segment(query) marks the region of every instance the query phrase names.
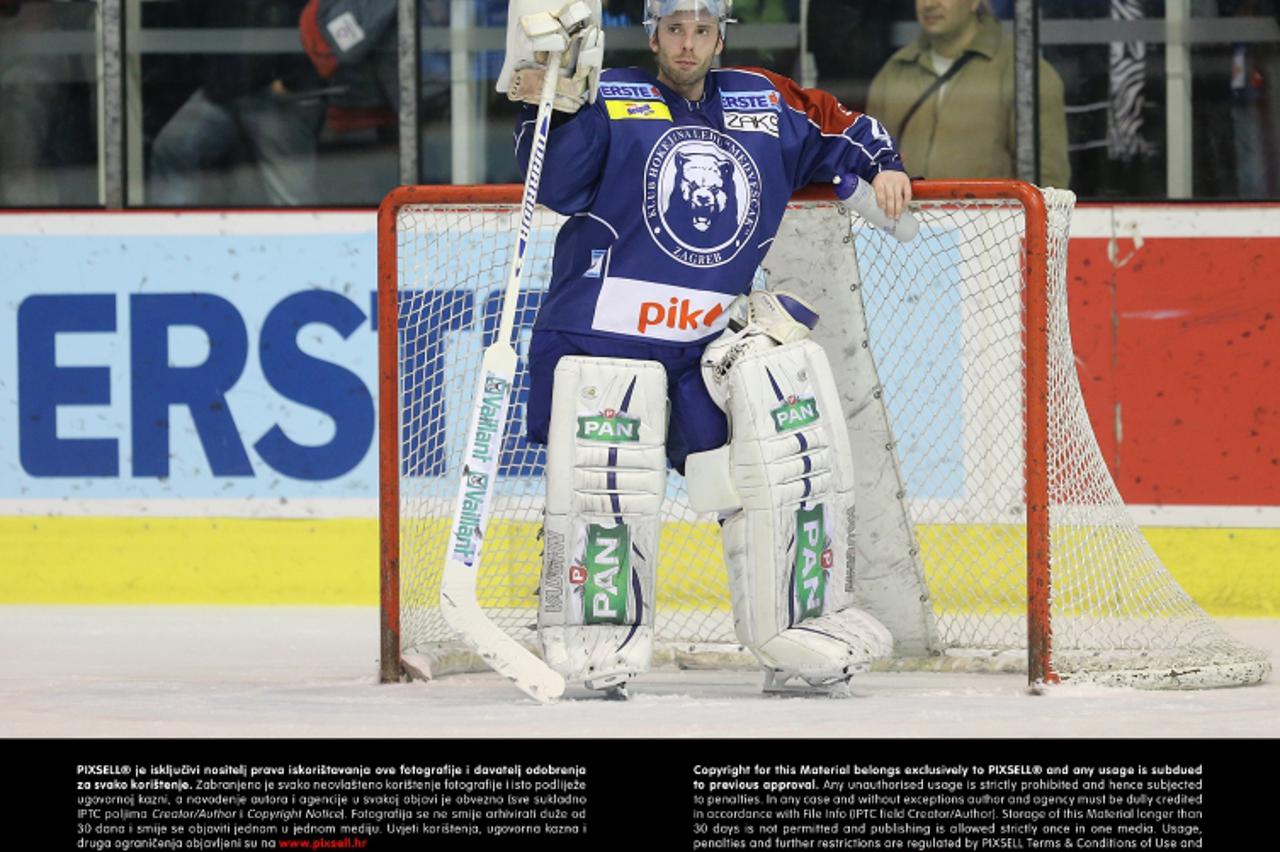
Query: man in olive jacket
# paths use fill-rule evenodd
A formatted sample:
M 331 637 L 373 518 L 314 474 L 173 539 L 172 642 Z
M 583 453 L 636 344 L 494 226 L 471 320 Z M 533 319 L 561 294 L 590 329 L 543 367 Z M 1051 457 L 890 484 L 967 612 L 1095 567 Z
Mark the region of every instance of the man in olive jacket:
M 1014 54 L 1012 37 L 1004 34 L 986 0 L 915 0 L 922 36 L 895 53 L 872 80 L 865 112 L 877 116 L 899 143 L 903 160 L 911 175 L 932 178 L 1016 178 L 1015 119 L 1013 101 Z M 1062 79 L 1043 58 L 1040 62 L 1040 185 L 1067 188 L 1070 176 Z M 919 104 L 903 128 L 903 123 L 920 97 L 954 65 L 959 66 Z

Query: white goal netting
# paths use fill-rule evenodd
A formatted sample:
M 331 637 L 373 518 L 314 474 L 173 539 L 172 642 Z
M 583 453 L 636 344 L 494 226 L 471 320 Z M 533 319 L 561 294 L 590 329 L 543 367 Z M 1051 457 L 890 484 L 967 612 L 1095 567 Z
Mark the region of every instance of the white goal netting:
M 918 238 L 903 245 L 853 218 L 835 201 L 800 200 L 793 204 L 756 284 L 799 292 L 823 314 L 816 336 L 827 350 L 843 397 L 857 466 L 856 596 L 894 630 L 898 652 L 892 667 L 1028 671 L 1034 676 L 1163 687 L 1202 687 L 1256 682 L 1270 671 L 1265 654 L 1232 641 L 1177 585 L 1128 516 L 1093 436 L 1077 380 L 1067 318 L 1066 249 L 1073 195 L 1044 189 L 1046 246 L 1034 245 L 1038 214 L 993 186 L 991 198 L 937 184 L 913 205 L 922 226 Z M 400 652 L 432 675 L 482 667 L 450 633 L 438 609 L 439 580 L 481 354 L 495 334 L 518 215 L 518 191 L 505 203 L 470 201 L 464 188 L 401 190 L 399 204 L 383 205 L 395 234 L 394 258 L 381 257 L 383 286 L 397 287 L 398 479 L 399 534 L 383 547 L 398 553 L 398 596 L 383 603 L 398 612 Z M 661 661 L 694 667 L 751 663 L 735 642 L 717 526 L 687 508 L 684 481 L 673 472 L 669 481 L 658 567 L 656 619 Z M 478 598 L 493 619 L 521 642 L 535 646 L 544 451 L 523 439 L 526 377 L 521 363 L 478 575 Z M 516 351 L 523 356 L 549 274 L 558 216 L 539 210 L 516 318 Z M 1027 289 L 1043 288 L 1043 309 Z

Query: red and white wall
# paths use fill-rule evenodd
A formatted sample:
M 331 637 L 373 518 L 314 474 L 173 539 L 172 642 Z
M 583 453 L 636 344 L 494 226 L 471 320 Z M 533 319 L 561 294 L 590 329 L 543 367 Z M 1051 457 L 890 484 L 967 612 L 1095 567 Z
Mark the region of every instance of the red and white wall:
M 1280 205 L 1204 204 L 1084 205 L 1073 216 L 1068 272 L 1073 342 L 1086 403 L 1098 440 L 1122 494 L 1160 556 L 1198 600 L 1219 611 L 1262 614 L 1280 611 L 1280 356 Z

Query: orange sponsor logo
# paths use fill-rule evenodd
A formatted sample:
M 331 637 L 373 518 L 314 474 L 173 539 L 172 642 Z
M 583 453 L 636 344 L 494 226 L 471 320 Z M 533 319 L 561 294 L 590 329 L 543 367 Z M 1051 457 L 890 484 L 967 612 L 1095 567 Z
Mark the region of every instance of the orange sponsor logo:
M 685 331 L 692 331 L 701 328 L 711 328 L 723 312 L 724 306 L 717 304 L 709 310 L 694 309 L 690 300 L 671 297 L 665 305 L 660 302 L 641 302 L 637 324 L 637 331 L 642 335 L 651 327 L 658 326 Z

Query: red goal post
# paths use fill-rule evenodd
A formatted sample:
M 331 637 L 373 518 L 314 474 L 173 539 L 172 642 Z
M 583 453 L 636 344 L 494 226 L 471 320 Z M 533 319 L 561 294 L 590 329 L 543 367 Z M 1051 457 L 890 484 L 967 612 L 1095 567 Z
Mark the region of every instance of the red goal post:
M 915 181 L 913 207 L 922 231 L 912 243 L 896 243 L 846 211 L 826 186 L 797 193 L 760 273 L 770 286 L 800 291 L 826 319 L 816 332 L 848 397 L 846 409 L 858 469 L 867 469 L 868 486 L 857 491 L 859 598 L 893 628 L 899 652 L 891 667 L 958 670 L 1025 669 L 1031 683 L 1073 679 L 1158 687 L 1229 685 L 1260 680 L 1270 669 L 1265 657 L 1232 641 L 1180 590 L 1128 518 L 1088 425 L 1072 358 L 1066 307 L 1067 236 L 1074 196 L 1015 181 Z M 387 196 L 378 213 L 381 572 L 381 678 L 399 680 L 405 668 L 430 677 L 478 666 L 445 629 L 434 602 L 457 475 L 457 411 L 469 405 L 480 350 L 492 334 L 493 293 L 502 288 L 520 199 L 519 186 L 400 187 Z M 682 501 L 684 483 L 673 473 L 661 545 L 692 569 L 659 569 L 658 633 L 669 630 L 660 660 L 687 666 L 731 664 L 736 652 L 717 540 Z M 504 442 L 504 473 L 481 555 L 481 600 L 507 632 L 532 647 L 537 586 L 540 455 L 523 440 L 519 397 Z M 526 336 L 545 286 L 558 217 L 540 208 L 516 325 Z

